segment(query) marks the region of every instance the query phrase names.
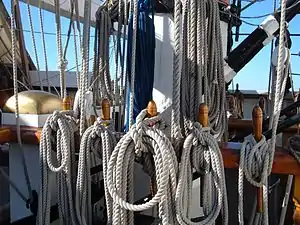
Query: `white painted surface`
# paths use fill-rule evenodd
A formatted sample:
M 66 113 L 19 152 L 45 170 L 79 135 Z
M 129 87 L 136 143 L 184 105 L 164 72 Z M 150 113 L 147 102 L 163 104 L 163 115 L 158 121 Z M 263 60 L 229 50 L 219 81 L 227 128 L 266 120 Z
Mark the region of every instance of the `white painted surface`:
M 9 170 L 10 178 L 16 185 L 20 190 L 27 198 L 28 192 L 22 165 L 20 149 L 18 144 L 12 143 L 10 148 L 9 155 Z M 33 190 L 39 191 L 40 174 L 39 159 L 39 145 L 28 145 L 24 144 L 23 147 L 25 153 L 25 157 L 31 184 Z M 10 210 L 11 222 L 21 219 L 28 216 L 32 215 L 29 209 L 26 208 L 26 204 L 24 202 L 15 191 L 11 186 L 10 188 Z M 56 203 L 55 196 L 53 193 L 55 193 L 55 189 L 53 185 L 52 189 L 52 193 L 51 197 L 53 206 Z M 53 183 L 55 182 L 55 174 L 50 174 L 50 182 Z
M 43 127 L 47 119 L 51 114 L 44 114 L 40 115 L 36 114 L 19 114 L 19 118 L 20 126 L 39 127 Z M 2 124 L 5 125 L 16 125 L 16 118 L 14 113 L 2 113 Z

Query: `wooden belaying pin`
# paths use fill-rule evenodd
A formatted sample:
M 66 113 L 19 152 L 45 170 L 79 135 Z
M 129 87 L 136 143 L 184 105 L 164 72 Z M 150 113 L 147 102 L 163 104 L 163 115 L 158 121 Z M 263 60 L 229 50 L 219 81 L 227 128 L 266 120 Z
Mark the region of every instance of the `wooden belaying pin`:
M 201 103 L 199 107 L 199 123 L 204 127 L 209 127 L 208 111 L 208 107 L 205 103 Z M 201 200 L 200 201 L 200 206 L 203 207 L 204 193 L 205 192 L 204 187 L 205 177 L 203 176 L 201 176 L 200 179 L 201 190 L 200 195 Z
M 149 118 L 154 117 L 158 115 L 157 108 L 155 101 L 151 100 L 151 102 L 150 100 L 147 106 L 147 117 Z M 157 186 L 155 180 L 152 179 L 154 178 L 150 178 L 150 191 L 153 197 L 156 194 L 157 190 Z
M 66 110 L 70 110 L 71 106 L 71 104 L 69 96 L 66 95 L 63 99 L 62 102 L 62 107 L 64 111 Z
M 110 120 L 110 103 L 108 99 L 103 99 L 101 106 L 102 112 L 102 119 L 105 120 Z
M 262 139 L 262 132 L 263 114 L 262 110 L 259 106 L 255 106 L 253 109 L 252 113 L 253 131 L 255 140 L 258 142 Z M 258 213 L 262 213 L 263 211 L 263 192 L 262 188 L 258 188 L 257 191 L 257 211 Z
M 202 103 L 201 105 L 200 103 L 199 110 L 199 120 L 200 124 L 204 127 L 208 127 L 209 126 L 208 119 L 208 106 L 206 104 Z
M 149 102 L 147 106 L 147 111 L 148 117 L 152 117 L 157 116 L 158 112 L 157 113 L 157 108 L 156 103 L 152 100 L 150 101 Z

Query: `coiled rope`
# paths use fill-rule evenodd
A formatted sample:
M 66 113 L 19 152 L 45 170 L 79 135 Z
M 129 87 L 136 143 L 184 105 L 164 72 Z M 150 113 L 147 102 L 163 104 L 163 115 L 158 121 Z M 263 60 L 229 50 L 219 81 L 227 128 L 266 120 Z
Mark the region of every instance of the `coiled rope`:
M 175 194 L 176 190 L 178 165 L 175 153 L 170 141 L 163 133 L 160 129 L 150 126 L 162 122 L 159 116 L 143 120 L 147 113 L 144 109 L 137 118 L 137 122 L 131 128 L 120 140 L 112 153 L 107 170 L 107 187 L 113 201 L 113 207 L 112 224 L 122 224 L 134 225 L 133 215 L 133 211 L 142 211 L 153 207 L 158 204 L 159 218 L 162 224 L 177 224 L 175 214 Z M 133 205 L 133 168 L 135 156 L 140 157 L 148 153 L 152 153 L 155 167 L 155 175 L 157 183 L 157 191 L 155 195 L 149 202 L 138 205 Z
M 82 137 L 81 142 L 79 154 L 78 169 L 77 181 L 76 190 L 76 209 L 78 217 L 79 224 L 82 225 L 92 224 L 92 218 L 91 211 L 92 213 L 91 192 L 91 177 L 90 173 L 91 163 L 90 152 L 93 152 L 98 158 L 102 159 L 103 171 L 103 175 L 105 191 L 105 195 L 107 206 L 107 224 L 111 224 L 112 218 L 112 212 L 111 197 L 109 196 L 106 183 L 107 177 L 106 171 L 110 156 L 116 144 L 116 139 L 115 135 L 113 131 L 113 123 L 108 120 L 102 120 L 98 118 L 94 125 L 88 128 L 84 133 Z
M 228 224 L 228 207 L 224 168 L 223 161 L 220 149 L 216 140 L 210 133 L 210 128 L 203 127 L 197 122 L 195 122 L 190 132 L 183 145 L 181 161 L 179 168 L 179 173 L 178 184 L 176 194 L 176 214 L 179 224 L 184 225 L 195 225 L 214 224 L 222 208 L 223 218 L 223 224 Z M 192 178 L 193 168 L 199 173 L 204 174 L 204 184 L 200 184 L 202 185 L 204 195 L 203 199 L 204 215 L 200 222 L 196 222 L 192 221 L 188 214 L 190 210 L 192 198 L 191 194 L 192 192 Z M 212 184 L 210 184 L 209 180 L 210 173 L 212 178 Z
M 248 182 L 254 186 L 259 188 L 263 188 L 263 212 L 264 210 L 263 219 L 263 224 L 268 225 L 268 194 L 267 179 L 272 170 L 272 166 L 273 162 L 271 156 L 271 150 L 269 145 L 266 141 L 266 137 L 262 136 L 262 139 L 257 143 L 252 134 L 251 136 L 246 137 L 241 149 L 240 153 L 240 157 L 238 177 L 238 193 L 239 199 L 238 210 L 239 224 L 244 224 L 243 209 L 243 202 L 244 194 L 243 190 L 244 176 L 245 176 Z M 262 218 L 256 217 L 257 220 L 261 220 Z
M 275 151 L 276 141 L 276 132 L 284 95 L 287 77 L 288 73 L 284 73 L 285 65 L 284 57 L 285 47 L 284 39 L 286 26 L 285 16 L 286 10 L 286 0 L 281 0 L 281 7 L 280 28 L 279 37 L 279 47 L 277 71 L 272 70 L 277 74 L 273 76 L 273 88 L 272 93 L 274 93 L 274 105 L 270 122 L 270 127 L 272 130 L 272 137 L 268 145 L 264 136 L 260 141 L 256 143 L 252 136 L 246 138 L 242 148 L 240 157 L 239 174 L 238 186 L 239 196 L 239 224 L 244 224 L 243 217 L 243 174 L 252 185 L 263 188 L 263 218 L 260 218 L 261 214 L 255 218 L 265 225 L 269 225 L 268 214 L 268 177 L 271 173 Z
M 225 106 L 226 102 L 225 87 L 223 64 L 223 59 L 218 2 L 214 0 L 205 1 L 183 0 L 179 0 L 175 2 L 175 17 L 174 21 L 175 25 L 174 38 L 173 80 L 172 111 L 172 143 L 174 143 L 175 149 L 178 153 L 178 151 L 182 137 L 186 137 L 189 133 L 189 129 L 197 117 L 197 110 L 199 105 L 203 102 L 209 106 L 209 116 L 211 131 L 218 139 L 222 136 L 226 127 L 225 123 L 226 119 Z M 182 6 L 182 15 L 181 12 L 181 4 Z
M 68 115 L 67 112 L 61 112 L 55 111 L 52 115 L 48 117 L 42 131 L 40 145 L 40 160 L 41 176 L 39 198 L 37 220 L 37 225 L 50 225 L 50 219 L 51 194 L 50 183 L 50 172 L 56 173 L 57 196 L 60 224 L 76 224 L 75 203 L 72 199 L 75 199 L 75 183 L 76 179 L 75 156 L 75 134 L 78 130 L 78 124 L 71 115 Z M 56 150 L 56 158 L 54 159 L 55 152 Z

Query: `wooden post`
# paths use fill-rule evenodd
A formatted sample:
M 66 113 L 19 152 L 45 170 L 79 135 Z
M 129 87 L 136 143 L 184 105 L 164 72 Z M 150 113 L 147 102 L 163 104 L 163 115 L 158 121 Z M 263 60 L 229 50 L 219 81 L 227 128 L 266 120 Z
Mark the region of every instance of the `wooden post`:
M 200 103 L 199 110 L 199 120 L 200 124 L 204 127 L 208 127 L 209 126 L 208 119 L 208 106 L 206 104 L 202 103 L 201 105 Z
M 152 100 L 150 101 L 149 102 L 147 108 L 148 117 L 152 117 L 157 116 L 158 112 L 157 113 L 157 108 L 156 103 Z
M 294 224 L 295 225 L 300 225 L 300 176 L 295 176 L 294 189 L 294 195 L 293 199 L 294 205 L 295 207 L 293 216 Z
M 158 112 L 157 113 L 157 108 L 156 103 L 152 100 L 150 101 L 149 102 L 147 106 L 147 115 L 148 113 L 147 117 L 150 118 L 156 116 L 157 116 Z M 150 179 L 150 192 L 152 195 L 152 197 L 156 194 L 157 190 L 157 186 L 155 180 L 156 180 L 155 178 L 155 174 L 153 178 L 152 176 Z
M 110 103 L 108 99 L 103 99 L 102 104 L 102 108 L 101 106 L 102 110 L 102 119 L 105 120 L 110 120 Z
M 261 140 L 262 136 L 262 131 L 263 115 L 262 110 L 259 106 L 255 106 L 253 109 L 252 113 L 253 129 L 254 137 L 257 142 L 258 142 Z M 263 192 L 262 188 L 258 188 L 257 191 L 257 211 L 258 213 L 262 213 L 263 211 Z
M 63 99 L 62 104 L 63 108 L 62 106 L 63 110 L 70 110 L 71 109 L 71 105 L 69 96 L 66 95 Z
M 209 127 L 208 111 L 208 106 L 206 104 L 202 103 L 199 107 L 199 123 L 204 127 Z M 201 176 L 200 180 L 201 190 L 200 194 L 201 198 L 200 206 L 203 207 L 203 203 L 202 201 L 204 198 L 204 191 L 205 191 L 203 187 L 204 187 L 204 182 L 205 180 L 203 176 Z

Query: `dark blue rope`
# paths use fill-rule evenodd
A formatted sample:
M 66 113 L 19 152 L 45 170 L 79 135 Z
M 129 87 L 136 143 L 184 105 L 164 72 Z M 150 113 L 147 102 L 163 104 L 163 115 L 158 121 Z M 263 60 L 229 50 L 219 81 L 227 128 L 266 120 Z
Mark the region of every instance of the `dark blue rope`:
M 133 117 L 134 121 L 139 113 L 145 108 L 146 108 L 149 101 L 152 100 L 152 94 L 154 78 L 155 42 L 154 16 L 154 9 L 152 0 L 139 0 L 138 15 L 138 20 L 136 54 L 135 80 L 134 83 L 134 102 Z M 127 77 L 128 81 L 127 98 L 127 110 L 126 125 L 125 130 L 128 131 L 129 127 L 129 113 L 131 78 L 131 70 L 132 44 L 133 22 L 133 15 L 130 15 L 128 29 L 127 56 Z M 151 13 L 152 18 L 148 15 Z

